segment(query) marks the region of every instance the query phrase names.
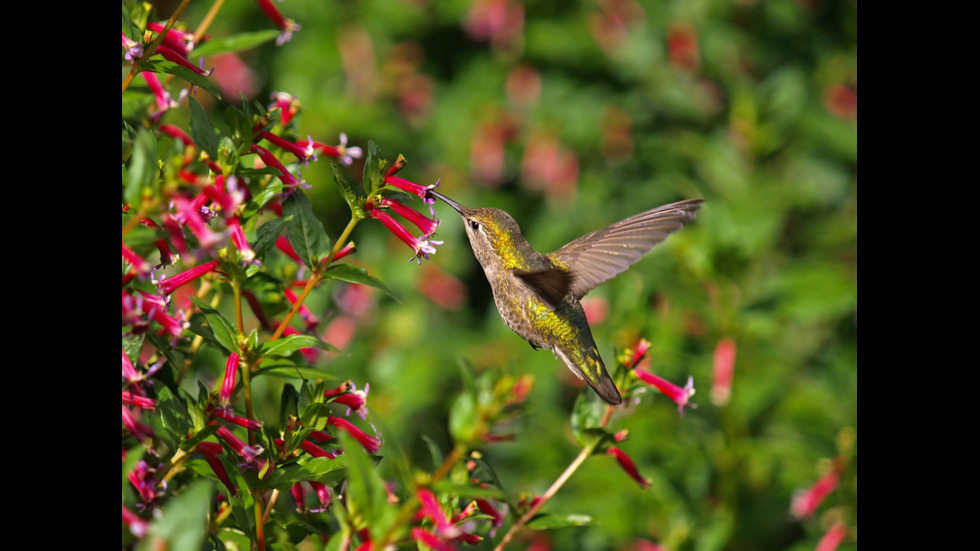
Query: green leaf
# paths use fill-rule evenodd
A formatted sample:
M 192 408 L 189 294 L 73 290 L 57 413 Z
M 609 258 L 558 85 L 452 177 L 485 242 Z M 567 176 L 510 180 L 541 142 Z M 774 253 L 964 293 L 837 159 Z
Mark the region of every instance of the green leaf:
M 279 35 L 279 31 L 270 29 L 268 30 L 237 34 L 229 37 L 212 39 L 198 45 L 189 55 L 189 59 L 196 59 L 202 56 L 206 56 L 226 52 L 236 52 L 248 50 L 255 48 L 265 43 L 273 40 Z
M 338 351 L 335 347 L 313 336 L 308 335 L 294 334 L 276 340 L 265 344 L 260 348 L 259 354 L 263 356 L 276 356 L 283 357 L 288 356 L 301 348 L 318 348 L 327 350 Z
M 221 93 L 216 83 L 207 76 L 203 76 L 179 64 L 161 58 L 159 59 L 139 62 L 140 70 L 173 75 L 193 85 L 201 88 L 214 95 L 217 99 L 221 99 Z
M 451 495 L 455 497 L 485 498 L 494 499 L 501 499 L 505 498 L 505 493 L 496 488 L 490 487 L 481 487 L 471 484 L 463 484 L 457 483 L 447 480 L 443 480 L 433 485 L 433 489 L 442 494 Z
M 367 453 L 353 438 L 343 431 L 339 431 L 338 436 L 341 442 L 348 469 L 347 494 L 347 508 L 356 529 L 369 528 L 372 540 L 378 541 L 387 533 L 395 519 L 397 511 L 387 500 L 387 494 L 384 481 L 375 467 L 375 463 Z
M 266 482 L 268 488 L 274 488 L 285 489 L 290 487 L 294 484 L 306 480 L 311 480 L 320 482 L 330 486 L 334 486 L 341 482 L 346 475 L 347 471 L 345 467 L 346 455 L 331 459 L 326 457 L 314 458 L 302 464 L 287 464 L 278 468 L 270 474 Z
M 428 434 L 422 434 L 421 437 L 427 446 L 432 460 L 432 467 L 433 471 L 441 465 L 444 459 L 444 455 L 439 446 Z
M 363 210 L 361 207 L 362 201 L 351 185 L 346 180 L 336 163 L 331 163 L 334 175 L 334 179 L 338 186 L 343 197 L 348 204 L 351 211 L 355 216 L 360 212 L 360 218 L 364 218 Z
M 297 417 L 299 416 L 298 410 L 299 394 L 293 386 L 289 384 L 284 384 L 280 400 L 280 415 L 279 420 L 281 426 L 285 426 L 287 420 L 290 416 Z
M 177 444 L 181 442 L 191 427 L 191 420 L 187 405 L 171 392 L 169 388 L 163 387 L 160 391 L 157 398 L 157 408 L 165 435 L 169 438 L 171 444 Z
M 374 277 L 369 275 L 364 268 L 347 264 L 337 264 L 329 266 L 323 276 L 344 281 L 372 286 L 381 290 L 400 303 L 401 301 L 397 294 L 381 281 Z
M 205 316 L 212 331 L 215 339 L 219 344 L 229 352 L 241 353 L 237 338 L 237 332 L 234 328 L 234 324 L 227 320 L 216 310 L 211 308 L 209 304 L 195 297 L 190 297 L 195 304 Z
M 149 195 L 153 194 L 159 171 L 157 163 L 157 144 L 156 137 L 152 132 L 145 129 L 140 129 L 137 134 L 133 143 L 133 152 L 127 167 L 123 199 L 127 204 L 139 207 L 144 194 Z
M 147 537 L 143 540 L 142 549 L 157 549 L 164 548 L 174 551 L 198 551 L 202 549 L 207 538 L 209 514 L 214 486 L 210 480 L 199 479 L 165 505 L 161 510 L 162 515 L 151 523 Z
M 251 201 L 247 204 L 243 214 L 243 218 L 249 218 L 253 216 L 267 204 L 281 195 L 283 186 L 281 181 L 277 178 L 270 181 L 264 189 L 254 194 Z M 285 220 L 291 218 L 284 216 L 278 220 Z M 240 174 L 245 175 L 246 171 L 242 170 Z
M 605 403 L 600 401 L 595 393 L 588 388 L 579 393 L 573 408 L 570 421 L 573 435 L 580 446 L 585 446 L 587 440 L 594 436 L 593 433 L 597 428 L 600 432 L 604 432 L 599 425 L 607 407 Z
M 128 477 L 130 472 L 134 469 L 136 465 L 142 458 L 146 451 L 146 448 L 141 445 L 138 445 L 133 448 L 126 451 L 126 456 L 122 463 L 122 493 L 124 502 L 127 491 L 131 486 Z
M 321 253 L 326 250 L 329 245 L 329 241 L 322 224 L 313 212 L 309 199 L 299 190 L 298 189 L 283 202 L 283 216 L 293 216 L 293 221 L 289 226 L 288 237 L 291 245 L 306 265 L 311 268 L 316 268 Z
M 193 97 L 188 97 L 188 101 L 191 114 L 191 131 L 193 139 L 198 148 L 208 153 L 212 159 L 218 159 L 218 150 L 219 136 L 203 108 Z
M 260 226 L 256 230 L 256 238 L 252 248 L 258 259 L 263 259 L 265 255 L 275 244 L 279 236 L 286 227 L 291 219 L 289 218 L 276 218 Z
M 540 530 L 544 530 L 587 525 L 592 523 L 592 519 L 589 515 L 579 514 L 560 515 L 546 514 L 535 515 L 527 524 L 526 527 L 531 529 Z
M 312 367 L 301 365 L 287 365 L 279 364 L 261 368 L 253 375 L 253 379 L 258 376 L 265 375 L 294 379 L 296 378 L 312 380 L 316 379 L 335 380 L 338 378 L 325 371 Z
M 383 180 L 384 169 L 388 163 L 383 158 L 379 148 L 375 142 L 369 140 L 368 145 L 368 149 L 363 170 L 362 181 L 365 189 L 369 191 L 368 195 L 373 195 L 384 185 Z

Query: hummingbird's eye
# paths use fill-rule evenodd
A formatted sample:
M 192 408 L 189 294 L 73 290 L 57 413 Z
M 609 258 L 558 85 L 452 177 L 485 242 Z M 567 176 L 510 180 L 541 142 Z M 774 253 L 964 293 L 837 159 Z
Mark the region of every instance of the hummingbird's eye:
M 479 228 L 479 223 L 475 221 L 470 221 L 470 225 L 473 230 L 478 230 Z

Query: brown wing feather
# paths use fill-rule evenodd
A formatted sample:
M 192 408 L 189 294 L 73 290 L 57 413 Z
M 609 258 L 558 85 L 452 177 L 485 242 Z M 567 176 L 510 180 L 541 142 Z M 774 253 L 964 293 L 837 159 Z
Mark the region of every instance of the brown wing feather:
M 580 237 L 548 255 L 569 267 L 573 276 L 571 291 L 579 299 L 598 285 L 624 271 L 670 234 L 682 228 L 684 224 L 693 220 L 702 203 L 703 199 L 692 199 L 666 205 L 638 214 L 607 227 Z

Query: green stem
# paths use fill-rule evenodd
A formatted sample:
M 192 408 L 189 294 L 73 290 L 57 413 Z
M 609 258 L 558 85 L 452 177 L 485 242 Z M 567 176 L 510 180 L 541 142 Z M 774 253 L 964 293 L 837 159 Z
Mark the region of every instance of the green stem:
M 144 60 L 152 56 L 155 50 L 163 40 L 167 34 L 174 25 L 183 11 L 189 4 L 190 0 L 183 0 L 174 12 L 162 31 L 158 34 L 157 38 L 152 41 L 144 51 L 143 57 L 141 55 L 140 61 Z M 139 70 L 139 63 L 134 62 L 130 71 L 122 83 L 122 92 L 124 93 Z

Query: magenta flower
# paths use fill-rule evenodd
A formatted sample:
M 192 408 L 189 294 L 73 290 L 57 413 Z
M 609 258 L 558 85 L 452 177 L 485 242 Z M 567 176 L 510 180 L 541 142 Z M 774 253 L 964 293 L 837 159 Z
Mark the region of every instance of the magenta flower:
M 182 129 L 170 124 L 162 124 L 158 127 L 160 131 L 172 137 L 181 141 L 186 146 L 194 146 L 194 143 L 191 137 L 185 133 Z
M 167 60 L 182 66 L 201 76 L 210 76 L 210 71 L 206 71 L 201 67 L 194 65 L 186 56 L 164 44 L 162 44 L 157 47 L 156 52 L 161 54 Z M 200 60 L 203 67 L 203 57 Z
M 330 492 L 326 485 L 320 482 L 310 480 L 309 483 L 316 494 L 321 504 L 319 508 L 309 510 L 312 513 L 325 512 L 331 501 Z
M 225 373 L 221 390 L 219 396 L 219 405 L 225 408 L 229 407 L 233 391 L 235 386 L 237 373 L 239 366 L 239 355 L 236 353 L 231 353 L 226 363 Z
M 351 147 L 347 147 L 348 136 L 344 133 L 341 133 L 339 138 L 340 142 L 339 145 L 334 146 L 314 141 L 311 139 L 297 141 L 297 145 L 301 147 L 309 147 L 315 150 L 319 150 L 325 155 L 337 158 L 345 166 L 350 166 L 355 158 L 360 158 L 363 154 L 362 148 L 355 146 Z
M 628 475 L 635 480 L 645 489 L 650 486 L 650 481 L 647 479 L 641 476 L 631 458 L 617 447 L 610 447 L 607 451 L 608 454 L 613 455 L 619 464 Z
M 275 42 L 279 46 L 290 40 L 293 32 L 299 31 L 301 27 L 291 19 L 285 18 L 271 0 L 257 0 L 259 6 L 271 21 L 282 31 Z
M 195 47 L 195 41 L 192 33 L 171 28 L 161 43 L 186 58 Z M 165 25 L 157 22 L 147 22 L 147 29 L 159 34 L 164 30 Z
M 181 101 L 186 97 L 187 91 L 183 89 L 180 93 L 177 100 L 173 99 L 170 93 L 165 90 L 155 73 L 149 72 L 140 72 L 155 98 L 157 109 L 153 114 L 154 119 L 159 119 L 166 110 L 178 107 Z
M 122 258 L 126 260 L 141 279 L 150 271 L 150 264 L 131 249 L 123 242 L 122 245 Z
M 375 208 L 373 208 L 367 211 L 369 216 L 378 220 L 393 234 L 415 251 L 415 255 L 409 261 L 414 260 L 421 264 L 421 258 L 429 259 L 429 254 L 435 254 L 435 245 L 441 245 L 443 241 L 427 240 L 417 238 L 402 226 L 393 218 L 385 212 Z
M 426 488 L 421 488 L 416 491 L 416 496 L 420 502 L 422 514 L 432 520 L 436 527 L 436 531 L 439 536 L 445 538 L 453 538 L 460 535 L 461 531 L 459 527 L 453 525 L 442 509 L 434 494 Z
M 430 192 L 441 184 L 439 179 L 434 185 L 425 186 L 412 182 L 403 178 L 391 175 L 393 172 L 389 170 L 389 174 L 384 177 L 384 182 L 423 199 L 426 204 L 434 204 L 436 199 Z
M 482 513 L 490 516 L 493 518 L 490 532 L 490 536 L 493 537 L 497 529 L 503 525 L 505 518 L 505 514 L 488 501 L 481 498 L 475 500 L 479 509 Z
M 131 533 L 138 538 L 142 539 L 148 531 L 149 526 L 147 522 L 125 507 L 125 505 L 122 505 L 122 513 L 121 517 L 123 522 L 128 526 Z
M 835 551 L 839 545 L 847 535 L 847 528 L 843 523 L 837 522 L 824 534 L 818 542 L 815 548 L 815 551 Z
M 820 478 L 814 485 L 807 489 L 796 494 L 792 501 L 790 509 L 791 514 L 798 519 L 802 519 L 811 516 L 816 510 L 825 497 L 836 488 L 839 480 L 838 470 L 835 468 Z
M 647 339 L 642 339 L 636 344 L 634 353 L 631 362 L 632 362 L 630 367 L 635 368 L 642 361 L 649 349 L 651 344 Z
M 366 419 L 366 415 L 368 411 L 366 407 L 366 400 L 369 389 L 369 384 L 365 386 L 364 390 L 357 390 L 352 381 L 347 381 L 335 389 L 323 391 L 326 398 L 333 398 L 333 403 L 349 406 L 345 415 L 349 416 L 352 411 L 357 412 L 362 419 Z
M 314 143 L 311 139 L 301 140 L 295 143 L 289 141 L 268 131 L 262 130 L 256 136 L 257 139 L 265 139 L 279 147 L 291 153 L 306 164 L 310 158 L 316 160 Z
M 633 371 L 641 380 L 655 387 L 678 404 L 678 411 L 683 415 L 685 406 L 696 407 L 696 404 L 692 404 L 688 402 L 690 397 L 694 395 L 695 391 L 693 387 L 693 377 L 689 377 L 687 383 L 683 388 L 673 384 L 643 369 L 638 368 Z
M 196 450 L 202 454 L 216 475 L 234 496 L 238 494 L 238 488 L 233 485 L 222 462 L 218 456 L 223 450 L 222 446 L 218 443 L 212 442 L 201 442 L 196 446 Z
M 245 201 L 245 192 L 240 187 L 236 176 L 231 175 L 225 183 L 223 176 L 218 175 L 217 182 L 222 186 L 214 185 L 207 185 L 202 189 L 202 193 L 220 206 L 223 216 L 228 217 L 235 216 L 239 208 Z
M 252 152 L 258 154 L 260 158 L 265 165 L 277 169 L 280 173 L 279 177 L 283 184 L 288 188 L 294 188 L 298 186 L 306 188 L 310 188 L 313 186 L 305 184 L 305 181 L 291 174 L 281 162 L 268 150 L 254 143 L 251 147 Z
M 712 403 L 718 406 L 726 405 L 730 396 L 734 370 L 735 366 L 736 344 L 734 340 L 726 337 L 721 339 L 716 346 L 714 357 L 713 381 L 710 395 Z
M 188 226 L 193 234 L 197 237 L 199 244 L 202 248 L 209 248 L 221 241 L 221 236 L 211 230 L 206 223 L 211 218 L 207 215 L 210 211 L 202 214 L 201 203 L 208 198 L 205 196 L 195 202 L 190 201 L 183 197 L 175 197 L 174 204 L 178 212 L 177 217 L 178 221 Z
M 352 241 L 349 242 L 337 252 L 333 259 L 335 261 L 348 255 L 356 252 L 356 244 Z
M 152 439 L 154 435 L 153 431 L 150 427 L 135 419 L 127 406 L 122 405 L 122 421 L 128 432 L 129 432 L 139 440 L 145 442 Z
M 380 438 L 372 437 L 368 435 L 348 421 L 342 418 L 332 416 L 328 416 L 327 423 L 338 427 L 344 430 L 356 440 L 371 454 L 375 454 L 379 451 L 382 441 Z
M 235 248 L 239 253 L 243 262 L 247 264 L 257 263 L 256 254 L 251 248 L 245 236 L 242 228 L 240 222 L 237 217 L 228 218 L 227 225 L 230 231 L 230 239 Z
M 290 94 L 283 92 L 275 92 L 270 95 L 276 101 L 268 106 L 269 112 L 278 107 L 281 110 L 280 119 L 282 126 L 287 126 L 293 116 L 298 113 L 300 106 L 299 100 Z
M 122 45 L 126 50 L 125 59 L 132 62 L 142 57 L 143 55 L 143 49 L 142 44 L 131 39 L 123 32 L 122 35 Z
M 390 208 L 398 214 L 403 217 L 421 230 L 424 238 L 429 238 L 439 226 L 440 222 L 438 219 L 430 219 L 400 202 L 387 198 L 382 198 L 378 207 L 385 208 Z
M 420 527 L 413 527 L 411 530 L 411 535 L 416 541 L 437 551 L 455 551 L 455 547 L 448 542 L 444 541 L 435 535 Z
M 261 430 L 262 422 L 257 420 L 251 419 L 235 414 L 231 408 L 226 408 L 218 406 L 220 407 L 210 407 L 208 411 L 209 414 L 246 428 L 248 430 L 256 431 Z
M 156 487 L 157 483 L 155 475 L 155 471 L 151 470 L 145 461 L 141 459 L 128 475 L 128 479 L 134 486 L 144 503 L 147 504 L 154 502 L 158 496 Z
M 136 406 L 141 408 L 150 410 L 155 409 L 156 401 L 148 397 L 134 394 L 130 391 L 122 390 L 122 401 Z
M 251 465 L 261 466 L 257 461 L 259 455 L 263 453 L 264 449 L 260 446 L 251 447 L 247 445 L 226 427 L 222 426 L 216 431 L 216 436 L 226 442 L 233 451 L 242 456 L 246 464 Z M 210 424 L 216 424 L 213 420 Z
M 287 237 L 283 235 L 279 235 L 275 244 L 278 249 L 291 258 L 296 262 L 302 265 L 302 261 L 289 242 Z
M 155 321 L 164 327 L 159 334 L 168 333 L 174 338 L 180 337 L 181 332 L 190 325 L 181 318 L 168 315 L 166 312 L 168 304 L 164 297 L 138 290 L 138 296 L 132 297 L 123 290 L 123 317 L 124 323 L 128 322 L 138 327 L 140 326 L 139 320 L 135 319 L 134 309 L 141 310 L 148 319 Z
M 179 287 L 185 284 L 197 279 L 205 274 L 217 269 L 218 261 L 214 260 L 206 263 L 201 264 L 170 277 L 165 276 L 157 283 L 161 293 L 165 295 L 169 295 Z
M 124 350 L 122 350 L 122 364 L 121 368 L 122 372 L 122 378 L 130 383 L 138 383 L 142 378 L 138 372 L 130 359 Z
M 319 325 L 320 321 L 318 317 L 304 304 L 301 304 L 299 310 L 299 314 L 306 325 L 307 330 L 314 330 Z M 284 294 L 291 304 L 296 304 L 299 299 L 297 295 L 290 289 L 286 287 Z
M 330 459 L 335 459 L 336 455 L 330 452 L 324 450 L 310 440 L 304 440 L 301 444 L 301 449 L 302 449 L 314 457 L 318 458 L 323 457 Z

